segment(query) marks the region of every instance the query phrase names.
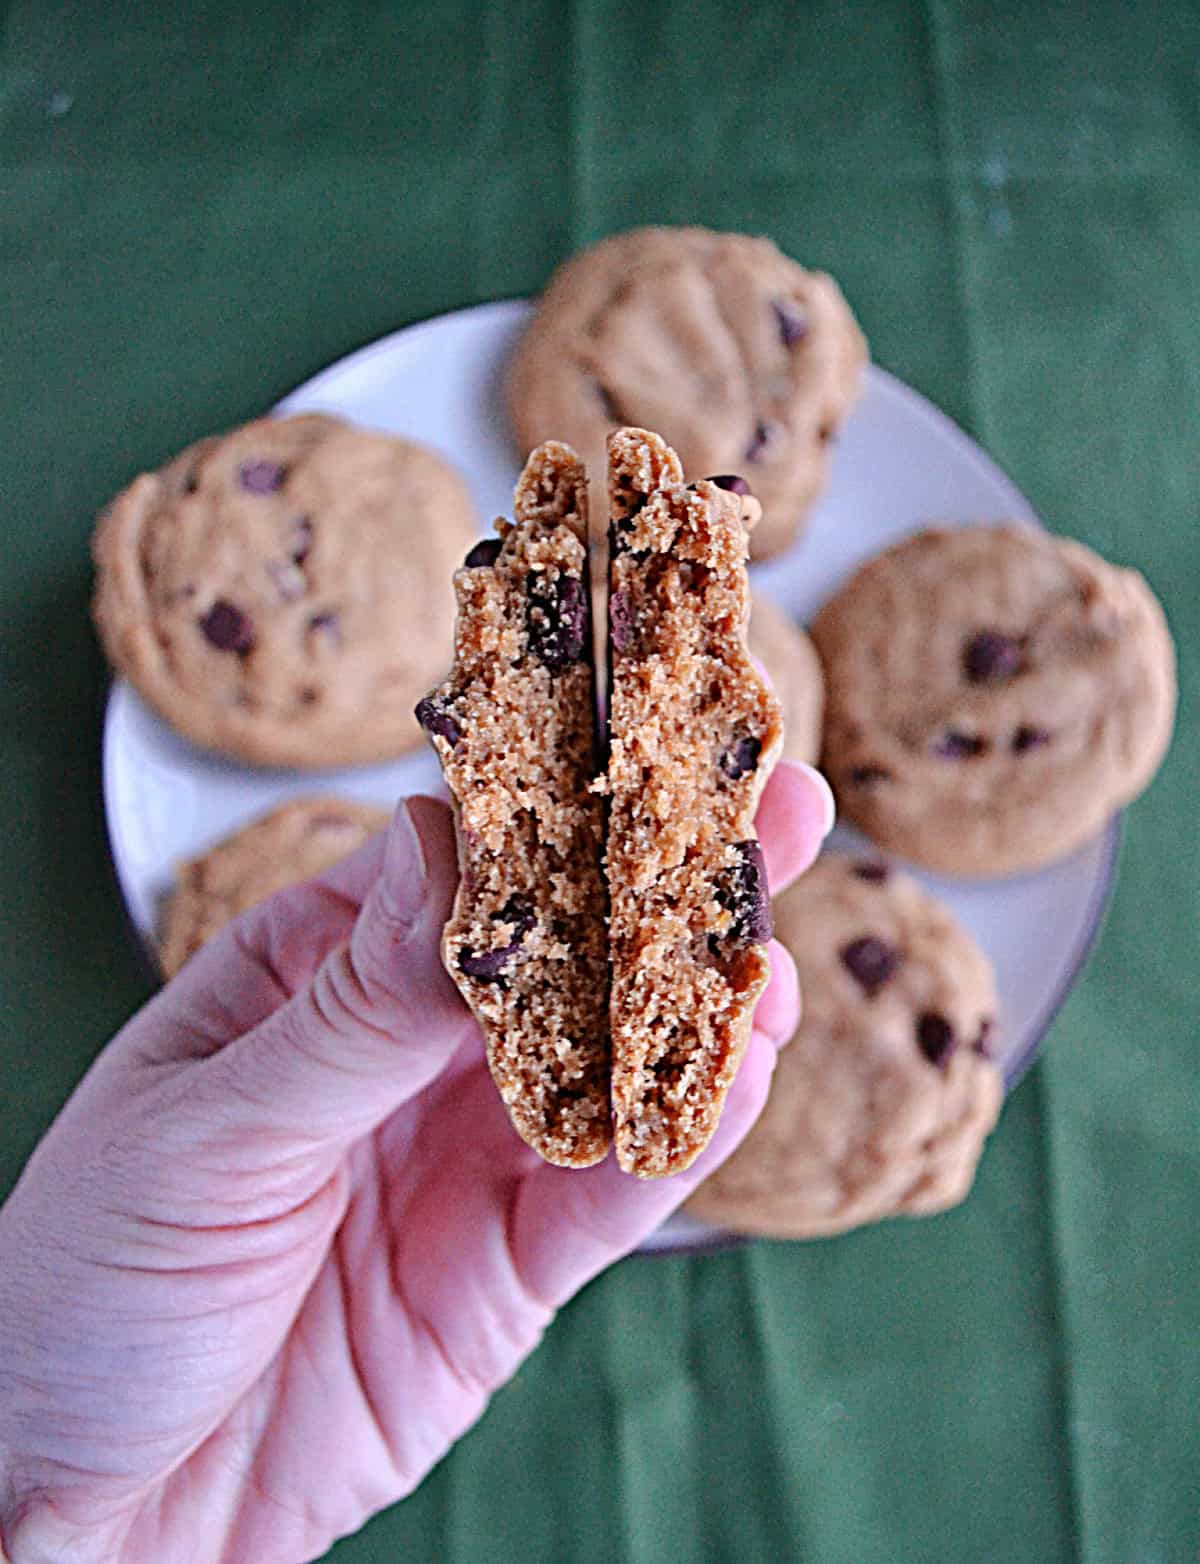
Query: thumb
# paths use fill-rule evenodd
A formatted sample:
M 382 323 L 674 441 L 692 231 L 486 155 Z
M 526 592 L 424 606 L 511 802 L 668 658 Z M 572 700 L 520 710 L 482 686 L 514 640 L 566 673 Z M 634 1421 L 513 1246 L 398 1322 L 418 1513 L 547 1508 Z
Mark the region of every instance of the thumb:
M 389 826 L 378 876 L 368 890 L 348 939 L 327 954 L 310 981 L 256 1027 L 201 1063 L 214 1098 L 258 1135 L 277 1134 L 315 1145 L 351 1140 L 370 1130 L 440 1073 L 474 1025 L 441 962 L 440 941 L 457 880 L 453 822 L 446 805 L 424 797 L 401 801 Z

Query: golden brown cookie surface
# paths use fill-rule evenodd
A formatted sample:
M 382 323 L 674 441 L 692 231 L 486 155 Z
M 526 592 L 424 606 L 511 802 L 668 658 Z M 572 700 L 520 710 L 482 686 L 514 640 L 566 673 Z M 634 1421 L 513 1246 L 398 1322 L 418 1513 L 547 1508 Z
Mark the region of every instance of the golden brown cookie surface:
M 233 917 L 286 886 L 312 878 L 351 853 L 388 824 L 389 811 L 335 797 L 314 797 L 291 801 L 231 835 L 177 869 L 175 888 L 167 901 L 160 944 L 160 960 L 165 976 L 170 977 Z
M 1019 873 L 1061 858 L 1101 830 L 1110 816 L 1147 786 L 1169 743 L 1175 705 L 1174 651 L 1160 605 L 1138 573 L 1111 565 L 1082 545 L 1031 527 L 1010 523 L 957 529 L 931 528 L 908 538 L 863 565 L 817 616 L 811 631 L 827 677 L 823 763 L 843 814 L 885 848 L 944 873 L 989 876 Z
M 806 1237 L 832 1233 L 897 1214 L 941 1211 L 964 1198 L 1004 1095 L 1000 1073 L 986 1054 L 997 1003 L 990 963 L 946 909 L 905 876 L 876 861 L 827 855 L 774 903 L 776 935 L 794 956 L 804 1011 L 796 1034 L 780 1055 L 766 1108 L 740 1147 L 699 1189 L 687 1206 L 690 1215 L 741 1231 L 779 1237 Z
M 510 367 L 507 398 L 522 452 L 550 437 L 567 439 L 579 451 L 592 477 L 594 507 L 600 512 L 606 436 L 615 426 L 638 425 L 659 431 L 677 450 L 689 481 L 716 474 L 743 474 L 764 510 L 751 545 L 755 558 L 777 553 L 791 543 L 825 481 L 827 446 L 858 394 L 866 350 L 864 340 L 834 280 L 798 266 L 767 239 L 690 227 L 650 227 L 613 235 L 570 259 L 552 278 Z
M 198 743 L 260 765 L 323 768 L 391 757 L 421 741 L 411 708 L 449 662 L 453 621 L 450 575 L 478 534 L 464 482 L 438 455 L 410 442 L 355 428 L 322 414 L 260 421 L 191 447 L 160 472 L 144 474 L 115 499 L 98 524 L 93 546 L 97 569 L 94 617 L 109 660 L 175 728 Z

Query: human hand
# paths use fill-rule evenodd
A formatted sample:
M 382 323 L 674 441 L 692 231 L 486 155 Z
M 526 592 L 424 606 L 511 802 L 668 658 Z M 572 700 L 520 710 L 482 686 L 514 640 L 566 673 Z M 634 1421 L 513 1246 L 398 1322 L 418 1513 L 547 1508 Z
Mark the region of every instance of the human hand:
M 0 1216 L 0 1534 L 12 1564 L 270 1564 L 308 1560 L 419 1483 L 536 1344 L 558 1306 L 657 1226 L 743 1137 L 764 1103 L 776 1051 L 795 1027 L 797 1000 L 792 961 L 777 945 L 751 1042 L 712 1145 L 691 1169 L 668 1180 L 637 1182 L 607 1162 L 581 1172 L 547 1166 L 515 1136 L 488 1074 L 479 1033 L 440 964 L 439 942 L 456 878 L 452 822 L 445 805 L 418 798 L 399 808 L 388 833 L 316 881 L 281 892 L 222 931 L 105 1048 L 35 1153 Z M 815 857 L 826 822 L 823 795 L 809 773 L 780 764 L 763 795 L 758 822 L 773 888 L 780 889 Z

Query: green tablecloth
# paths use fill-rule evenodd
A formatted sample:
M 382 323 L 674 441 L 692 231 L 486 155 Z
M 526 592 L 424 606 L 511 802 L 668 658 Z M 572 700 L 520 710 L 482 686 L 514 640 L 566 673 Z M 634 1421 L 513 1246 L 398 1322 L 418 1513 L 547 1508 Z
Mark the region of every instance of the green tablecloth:
M 945 406 L 1011 471 L 1050 524 L 1144 569 L 1165 599 L 1182 651 L 1183 719 L 1168 768 L 1128 819 L 1119 891 L 1103 942 L 1055 1029 L 1050 1053 L 1010 1102 L 965 1209 L 812 1245 L 761 1244 L 714 1258 L 628 1261 L 585 1290 L 478 1427 L 412 1498 L 333 1551 L 337 1561 L 750 1561 L 1184 1564 L 1200 1550 L 1197 897 L 1195 677 L 1200 573 L 1200 15 L 1188 4 L 843 0 L 807 5 L 520 0 L 514 4 L 119 4 L 12 0 L 0 9 L 0 497 L 2 867 L 0 1177 L 5 1188 L 92 1054 L 144 994 L 105 854 L 97 750 L 105 675 L 86 621 L 91 516 L 122 480 L 200 433 L 240 420 L 346 349 L 423 315 L 535 288 L 578 244 L 639 220 L 674 220 L 759 230 L 841 278 L 882 363 Z

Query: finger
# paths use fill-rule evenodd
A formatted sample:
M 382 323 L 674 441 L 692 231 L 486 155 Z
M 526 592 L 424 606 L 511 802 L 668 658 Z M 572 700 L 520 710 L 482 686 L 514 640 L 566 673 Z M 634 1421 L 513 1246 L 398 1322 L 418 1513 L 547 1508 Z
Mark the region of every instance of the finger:
M 785 1046 L 793 1036 L 799 1022 L 801 998 L 795 964 L 788 950 L 776 940 L 772 940 L 769 949 L 771 973 L 769 982 L 755 1009 L 754 1026 L 779 1048 Z
M 231 1123 L 312 1143 L 341 1142 L 365 1133 L 425 1085 L 448 1063 L 474 1024 L 441 964 L 440 941 L 457 880 L 453 824 L 445 804 L 417 797 L 400 804 L 389 827 L 378 870 L 346 940 L 324 958 L 311 981 L 258 1026 L 203 1062 L 198 1086 L 226 1105 Z M 363 864 L 342 870 L 341 883 L 352 891 Z M 322 881 L 328 895 L 340 883 L 337 870 Z
M 825 778 L 811 766 L 782 760 L 775 767 L 760 799 L 755 824 L 767 864 L 768 882 L 772 894 L 777 894 L 809 867 L 818 854 L 821 843 L 833 827 L 835 816 L 833 794 Z
M 581 1171 L 541 1164 L 529 1173 L 518 1190 L 510 1230 L 514 1261 L 525 1288 L 536 1299 L 556 1309 L 591 1278 L 636 1247 L 679 1206 L 710 1173 L 734 1151 L 761 1112 L 767 1096 L 778 1050 L 765 1034 L 755 1031 L 723 1110 L 720 1124 L 708 1147 L 689 1169 L 666 1179 L 642 1180 L 620 1172 L 612 1154 L 600 1165 Z

